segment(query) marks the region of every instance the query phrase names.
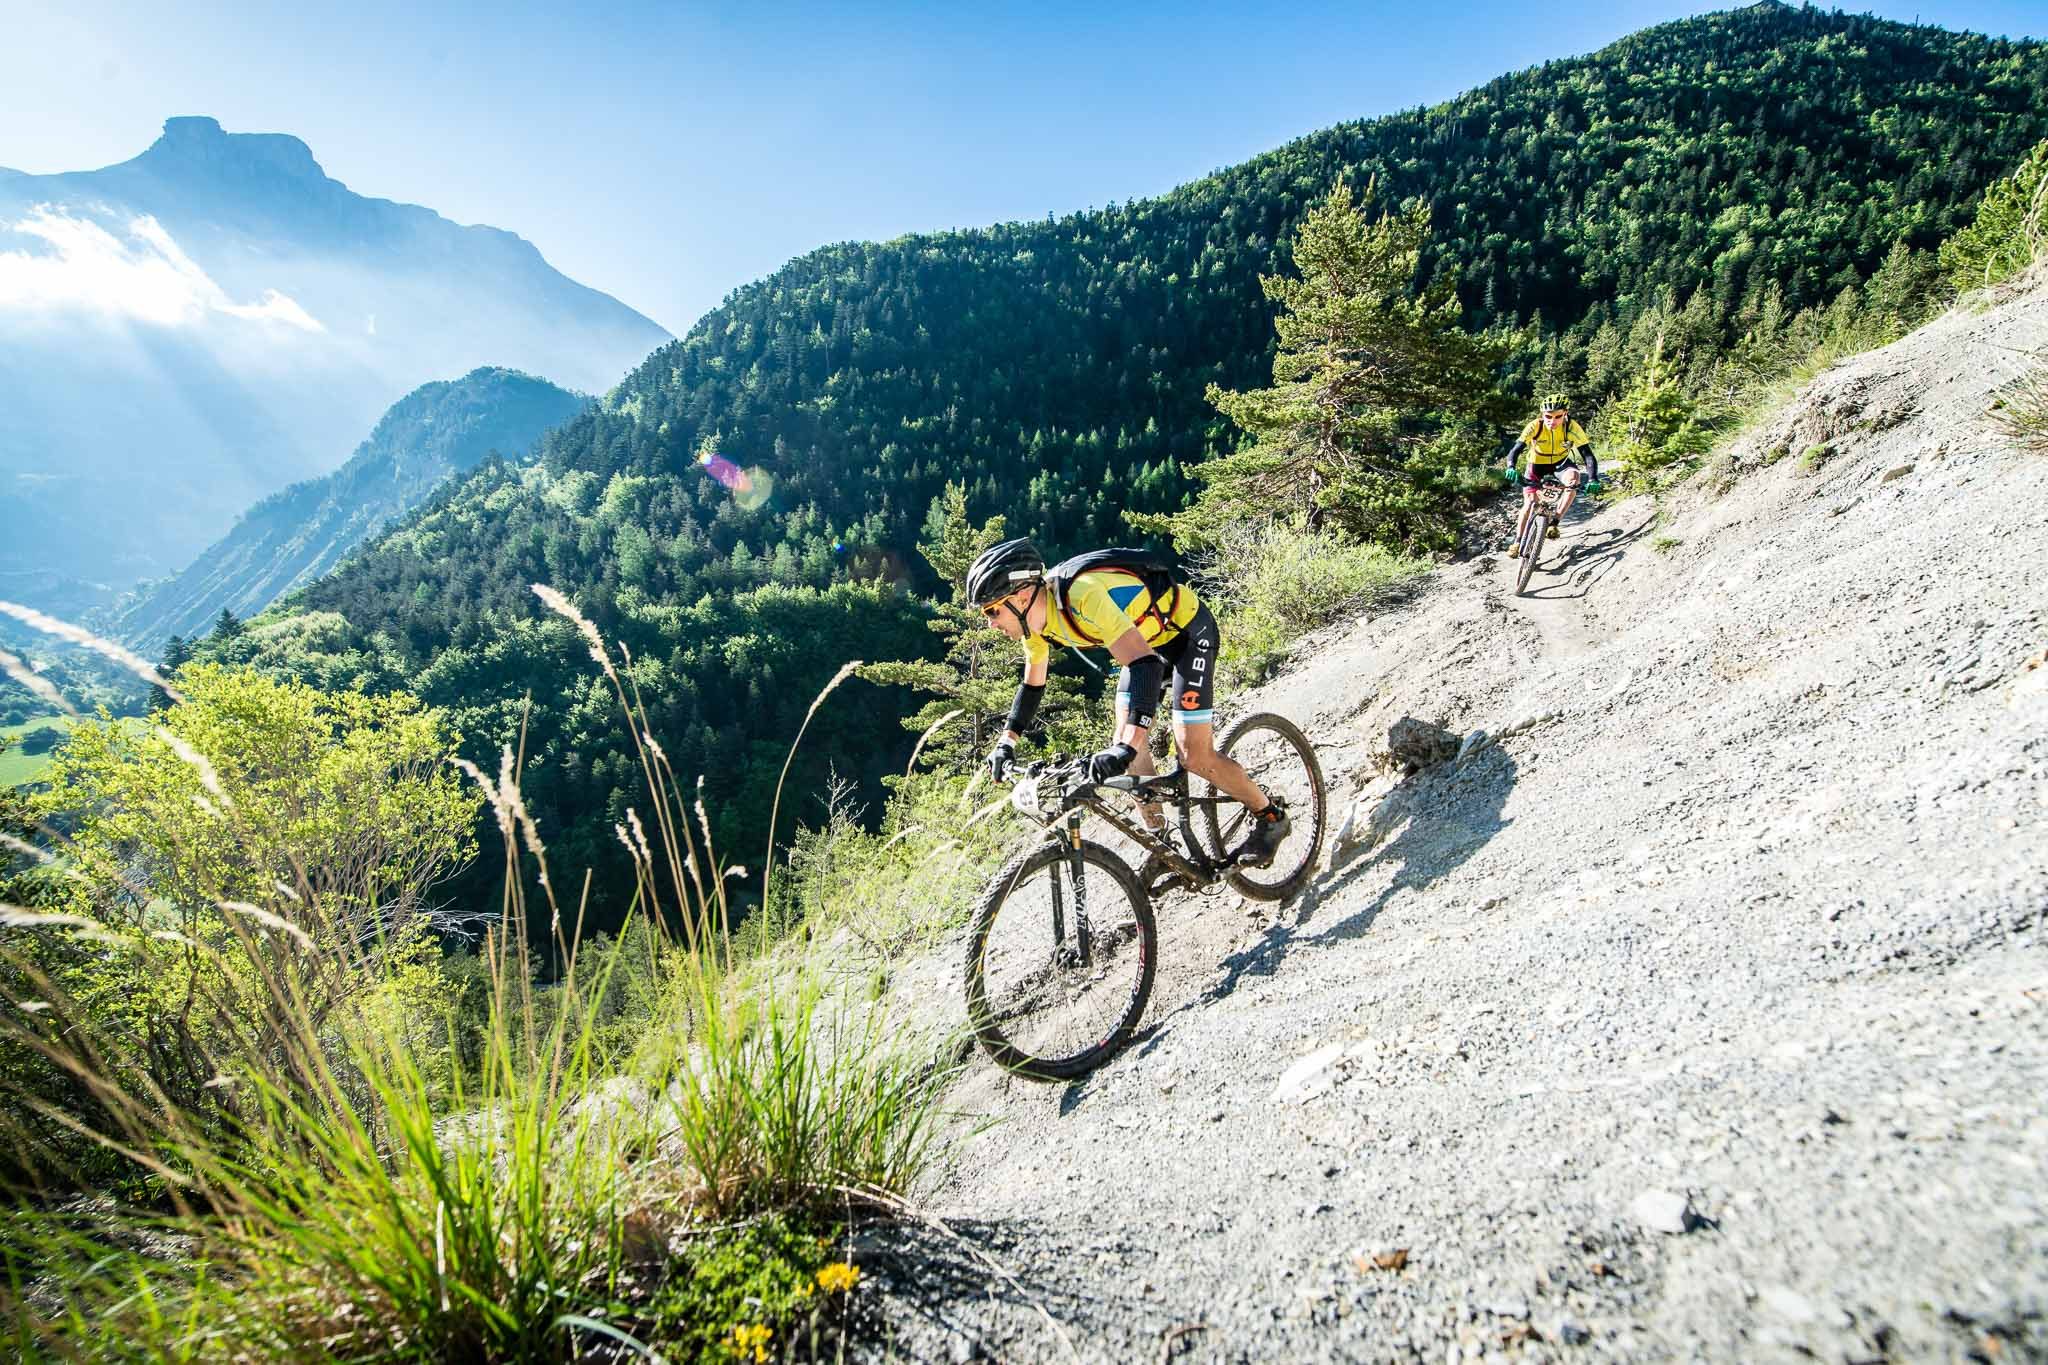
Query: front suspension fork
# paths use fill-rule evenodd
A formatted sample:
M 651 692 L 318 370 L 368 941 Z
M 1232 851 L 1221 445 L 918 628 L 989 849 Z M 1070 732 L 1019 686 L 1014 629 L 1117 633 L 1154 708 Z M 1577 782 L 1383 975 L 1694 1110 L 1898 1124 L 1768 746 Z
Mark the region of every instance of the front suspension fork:
M 1090 929 L 1087 916 L 1081 829 L 1082 813 L 1076 809 L 1068 818 L 1060 840 L 1066 853 L 1062 860 L 1071 877 L 1073 906 L 1073 937 L 1071 949 L 1074 964 L 1084 968 L 1091 962 Z M 1052 877 L 1052 921 L 1055 957 L 1063 956 L 1069 951 L 1065 911 L 1059 874 L 1056 867 Z

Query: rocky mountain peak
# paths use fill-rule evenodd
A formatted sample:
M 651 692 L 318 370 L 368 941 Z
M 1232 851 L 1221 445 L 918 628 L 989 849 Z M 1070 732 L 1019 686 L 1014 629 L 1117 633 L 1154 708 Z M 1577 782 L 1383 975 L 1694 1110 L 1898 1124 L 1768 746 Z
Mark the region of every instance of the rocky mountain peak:
M 167 118 L 160 138 L 143 154 L 142 160 L 160 172 L 187 170 L 265 174 L 288 178 L 326 179 L 325 174 L 304 141 L 286 134 L 227 133 L 214 117 L 193 115 Z

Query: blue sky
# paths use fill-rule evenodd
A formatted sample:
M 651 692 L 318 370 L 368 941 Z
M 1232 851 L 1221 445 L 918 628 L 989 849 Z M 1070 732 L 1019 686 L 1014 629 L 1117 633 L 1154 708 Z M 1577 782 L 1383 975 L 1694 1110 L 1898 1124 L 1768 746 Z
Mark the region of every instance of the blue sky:
M 571 277 L 608 291 L 678 333 L 731 289 L 820 243 L 1039 216 L 1152 194 L 1329 124 L 1439 100 L 1506 71 L 1595 48 L 1629 31 L 1713 6 L 1630 0 L 1596 6 L 1497 3 L 1081 4 L 606 5 L 303 3 L 291 7 L 98 0 L 0 0 L 0 165 L 36 172 L 93 168 L 139 153 L 170 114 L 211 114 L 232 131 L 287 131 L 305 139 L 328 172 L 361 193 L 425 204 L 460 222 L 484 222 L 524 234 Z M 1873 7 L 1883 16 L 2016 36 L 2048 36 L 2048 7 L 2035 0 L 1912 0 Z

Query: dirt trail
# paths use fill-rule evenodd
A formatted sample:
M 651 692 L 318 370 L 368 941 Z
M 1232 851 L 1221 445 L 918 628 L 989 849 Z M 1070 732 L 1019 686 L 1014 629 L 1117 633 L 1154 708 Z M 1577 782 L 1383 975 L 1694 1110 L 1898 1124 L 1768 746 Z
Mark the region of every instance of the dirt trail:
M 958 1233 L 876 1243 L 867 1252 L 895 1355 L 919 1359 L 1085 1360 L 2048 1359 L 2048 668 L 2027 668 L 2048 643 L 2048 460 L 2005 449 L 1981 420 L 1991 390 L 2048 337 L 2048 288 L 1942 319 L 1896 345 L 1835 368 L 1735 448 L 1731 491 L 1687 490 L 1660 524 L 1646 501 L 1588 510 L 1567 529 L 1567 559 L 1516 602 L 1501 555 L 1445 567 L 1411 603 L 1304 641 L 1293 671 L 1236 705 L 1288 713 L 1318 737 L 1339 807 L 1362 788 L 1380 839 L 1344 852 L 1278 917 L 1229 897 L 1173 897 L 1161 906 L 1161 973 L 1142 1039 L 1087 1082 L 1058 1088 L 1013 1081 L 978 1062 L 955 1098 L 994 1120 L 927 1200 Z M 1388 788 L 1369 763 L 1387 725 L 1404 712 L 1510 737 Z

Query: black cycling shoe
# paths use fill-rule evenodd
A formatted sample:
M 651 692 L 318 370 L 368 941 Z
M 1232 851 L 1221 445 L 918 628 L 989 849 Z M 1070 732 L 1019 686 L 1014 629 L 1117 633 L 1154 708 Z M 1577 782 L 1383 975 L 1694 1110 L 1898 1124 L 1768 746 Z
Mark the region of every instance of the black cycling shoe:
M 1264 868 L 1271 864 L 1281 844 L 1290 832 L 1291 824 L 1284 805 L 1276 798 L 1271 800 L 1267 810 L 1252 815 L 1253 827 L 1245 842 L 1238 851 L 1236 860 L 1239 865 L 1254 868 Z

